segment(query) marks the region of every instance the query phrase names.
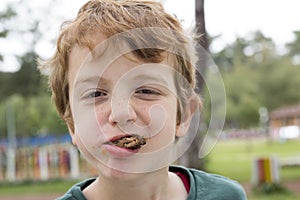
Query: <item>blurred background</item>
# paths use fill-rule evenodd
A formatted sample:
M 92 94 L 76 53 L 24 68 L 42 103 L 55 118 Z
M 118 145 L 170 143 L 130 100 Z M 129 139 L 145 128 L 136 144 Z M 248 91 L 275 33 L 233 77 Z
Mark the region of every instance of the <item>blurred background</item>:
M 238 181 L 245 187 L 249 199 L 300 199 L 300 91 L 300 12 L 296 10 L 300 5 L 298 1 L 288 0 L 284 2 L 267 0 L 230 0 L 226 1 L 218 0 L 164 0 L 163 3 L 167 11 L 176 15 L 188 30 L 197 27 L 197 32 L 204 35 L 199 43 L 207 50 L 218 67 L 223 79 L 226 95 L 226 117 L 222 134 L 213 150 L 203 159 L 198 158 L 199 145 L 202 140 L 198 138 L 184 164 L 229 177 Z M 59 33 L 60 25 L 64 20 L 74 18 L 84 0 L 2 0 L 0 6 L 0 199 L 25 199 L 51 199 L 63 193 L 78 180 L 95 174 L 94 170 L 86 164 L 75 148 L 71 145 L 66 126 L 57 116 L 46 81 L 39 73 L 36 67 L 36 58 L 49 58 L 54 51 L 55 40 Z M 209 94 L 204 87 L 199 89 L 206 107 L 210 107 Z M 204 117 L 203 124 L 209 124 L 209 117 Z M 204 109 L 205 116 L 209 116 L 209 109 Z

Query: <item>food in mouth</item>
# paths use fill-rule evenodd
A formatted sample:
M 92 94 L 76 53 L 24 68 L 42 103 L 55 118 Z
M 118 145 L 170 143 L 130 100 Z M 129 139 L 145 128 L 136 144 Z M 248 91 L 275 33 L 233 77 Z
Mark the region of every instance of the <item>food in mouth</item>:
M 141 146 L 145 145 L 146 143 L 146 139 L 144 137 L 134 134 L 135 135 L 130 135 L 124 136 L 116 140 L 110 142 L 110 144 L 114 145 L 115 146 L 129 149 L 134 150 L 141 148 Z

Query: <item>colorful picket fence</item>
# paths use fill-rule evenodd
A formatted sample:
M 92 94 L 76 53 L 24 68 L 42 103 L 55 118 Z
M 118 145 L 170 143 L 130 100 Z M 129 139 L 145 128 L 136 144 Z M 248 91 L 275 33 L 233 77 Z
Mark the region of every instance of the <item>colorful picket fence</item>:
M 265 157 L 263 158 L 258 158 L 254 160 L 253 165 L 252 179 L 255 186 L 257 186 L 265 184 L 275 184 L 279 183 L 280 179 L 279 172 L 279 165 L 278 161 L 276 157 Z
M 78 178 L 84 176 L 89 176 L 96 173 L 79 154 L 77 148 L 67 142 L 62 144 L 58 144 L 46 145 L 38 147 L 24 147 L 16 149 L 15 162 L 15 170 L 12 174 L 14 179 L 8 178 L 8 174 L 9 170 L 6 163 L 7 159 L 7 155 L 4 148 L 0 149 L 0 182 L 9 181 L 36 180 L 46 180 L 60 178 Z

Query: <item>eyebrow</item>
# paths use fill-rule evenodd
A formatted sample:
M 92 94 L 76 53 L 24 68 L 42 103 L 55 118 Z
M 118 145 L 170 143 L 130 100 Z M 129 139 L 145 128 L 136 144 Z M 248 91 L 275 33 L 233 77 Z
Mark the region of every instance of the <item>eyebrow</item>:
M 94 84 L 98 85 L 100 84 L 106 86 L 111 84 L 111 81 L 103 77 L 95 76 L 91 76 L 89 77 L 84 77 L 75 82 L 74 88 L 75 86 L 75 88 L 83 84 Z M 144 81 L 148 81 L 152 83 L 161 83 L 167 86 L 169 86 L 169 82 L 164 78 L 164 76 L 159 75 L 153 76 L 155 75 L 142 74 L 136 75 L 138 76 L 133 77 L 133 81 L 138 82 L 142 80 Z
M 168 81 L 162 76 L 160 75 L 156 76 L 152 76 L 147 74 L 141 74 L 133 78 L 133 80 L 138 81 L 142 80 L 147 81 L 151 81 L 157 83 L 155 82 L 166 84 L 164 85 L 169 85 Z
M 85 84 L 95 84 L 100 85 L 98 84 L 109 85 L 110 83 L 110 81 L 102 77 L 96 76 L 90 76 L 92 77 L 88 77 L 80 79 L 79 80 L 75 82 L 75 89 L 78 85 Z

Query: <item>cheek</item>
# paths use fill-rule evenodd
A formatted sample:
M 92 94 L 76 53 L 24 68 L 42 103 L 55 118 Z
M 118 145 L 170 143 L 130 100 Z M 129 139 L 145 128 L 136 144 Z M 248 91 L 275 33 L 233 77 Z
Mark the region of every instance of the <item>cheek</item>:
M 140 119 L 136 121 L 138 122 L 136 123 L 143 123 L 139 125 L 149 125 L 152 119 L 152 116 L 150 112 L 151 110 L 152 105 L 142 104 L 138 104 L 134 106 L 134 109 L 136 113 L 138 118 Z
M 98 123 L 100 126 L 104 125 L 107 120 L 105 117 L 104 113 L 102 112 L 97 112 L 96 114 L 96 118 Z
M 161 135 L 161 137 L 168 138 L 172 138 L 175 133 L 176 125 L 176 103 L 174 104 L 170 103 L 162 103 L 158 105 L 153 106 L 152 108 L 148 110 L 147 120 L 150 130 L 151 128 L 152 135 Z
M 100 105 L 102 106 L 96 106 L 95 109 L 96 119 L 99 126 L 102 126 L 108 122 L 109 114 L 108 106 L 111 106 L 109 105 L 105 105 L 107 106 Z
M 177 106 L 176 102 L 173 102 L 165 105 L 166 112 L 164 128 L 162 132 L 163 137 L 170 138 L 174 138 L 176 130 L 177 112 Z
M 166 132 L 165 134 L 166 134 L 173 138 L 175 134 L 176 128 L 177 115 L 177 111 L 176 106 L 169 106 L 168 108 L 168 112 L 165 121 L 166 119 L 166 122 L 164 128 Z M 176 105 L 175 103 L 174 105 Z
M 174 144 L 175 137 L 176 131 L 176 117 L 175 117 L 171 115 L 168 115 L 164 118 L 160 116 L 157 116 L 152 120 L 150 128 L 152 133 L 152 136 L 148 143 L 147 149 L 144 150 L 147 152 L 158 151 L 162 150 L 162 152 L 171 145 Z M 167 113 L 170 114 L 172 113 Z
M 103 139 L 102 129 L 101 124 L 103 124 L 105 119 L 104 113 L 105 113 L 103 109 L 99 109 L 94 107 L 95 106 L 78 106 L 76 107 L 76 111 L 74 114 L 74 121 L 76 125 L 75 132 L 75 136 L 76 142 L 81 150 L 97 147 L 99 144 Z
M 170 118 L 168 109 L 164 103 L 156 103 L 158 104 L 144 105 L 140 106 L 135 110 L 138 110 L 138 115 L 139 121 L 138 119 L 137 123 L 143 123 L 138 125 L 144 125 L 149 127 L 152 131 L 151 131 L 153 136 L 154 132 L 158 133 L 165 125 L 169 119 Z

